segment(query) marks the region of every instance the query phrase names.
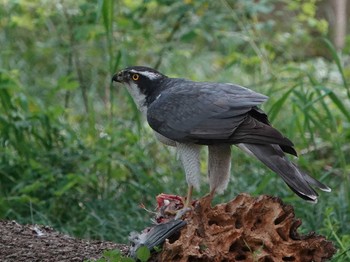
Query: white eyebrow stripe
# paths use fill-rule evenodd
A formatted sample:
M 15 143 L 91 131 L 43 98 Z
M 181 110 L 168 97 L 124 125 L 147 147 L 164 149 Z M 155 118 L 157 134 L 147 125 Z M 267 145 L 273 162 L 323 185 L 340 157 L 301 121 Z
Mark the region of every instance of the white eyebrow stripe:
M 161 75 L 153 72 L 147 71 L 142 71 L 142 72 L 134 70 L 130 70 L 130 72 L 135 73 L 141 74 L 142 75 L 152 80 L 153 80 L 158 78 L 162 76 Z

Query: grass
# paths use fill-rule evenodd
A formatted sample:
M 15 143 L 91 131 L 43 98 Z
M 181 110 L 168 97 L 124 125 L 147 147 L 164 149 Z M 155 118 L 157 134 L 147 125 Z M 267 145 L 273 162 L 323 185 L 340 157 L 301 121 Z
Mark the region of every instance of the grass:
M 69 116 L 62 120 L 57 112 L 40 108 L 39 104 L 23 93 L 23 87 L 11 78 L 11 72 L 1 74 L 1 94 L 3 109 L 7 112 L 2 119 L 1 137 L 6 150 L 2 154 L 2 175 L 0 208 L 4 218 L 17 220 L 23 223 L 38 223 L 50 225 L 67 233 L 81 237 L 126 242 L 126 238 L 130 231 L 139 230 L 149 223 L 151 215 L 138 206 L 143 202 L 149 210 L 155 206 L 154 196 L 162 192 L 184 195 L 186 187 L 184 176 L 174 150 L 166 148 L 158 143 L 145 123 L 134 116 L 123 115 L 118 121 L 110 121 L 106 114 L 104 125 L 100 123 L 92 134 L 85 122 L 80 126 L 75 126 L 75 117 Z M 223 196 L 217 196 L 215 202 L 228 201 L 240 192 L 248 192 L 254 195 L 271 194 L 281 197 L 286 203 L 292 204 L 295 208 L 297 216 L 303 220 L 302 232 L 317 231 L 335 242 L 339 250 L 334 261 L 342 261 L 349 258 L 350 235 L 349 220 L 349 181 L 345 171 L 349 169 L 347 149 L 345 142 L 348 136 L 338 124 L 347 121 L 347 116 L 342 112 L 342 107 L 348 107 L 340 100 L 336 91 L 328 91 L 331 87 L 321 88 L 316 80 L 300 71 L 294 69 L 295 75 L 289 70 L 283 73 L 291 77 L 283 80 L 283 88 L 273 82 L 274 89 L 270 90 L 270 99 L 266 106 L 274 125 L 281 129 L 293 139 L 299 152 L 303 152 L 298 162 L 305 170 L 332 187 L 333 193 L 321 193 L 319 203 L 315 205 L 307 204 L 295 196 L 277 176 L 258 163 L 237 150 L 233 149 L 233 173 L 228 189 Z M 126 111 L 133 112 L 133 108 L 124 95 L 120 96 L 120 103 Z M 207 193 L 208 187 L 204 181 L 201 192 L 196 192 L 196 198 Z M 37 108 L 37 112 L 28 112 L 27 108 Z M 288 112 L 294 112 L 291 118 Z M 204 164 L 203 174 L 206 168 Z
M 78 237 L 127 242 L 129 232 L 141 230 L 150 223 L 151 215 L 138 205 L 143 204 L 150 210 L 155 206 L 155 196 L 162 192 L 184 195 L 187 187 L 175 150 L 159 145 L 124 89 L 115 87 L 110 82 L 111 75 L 119 68 L 134 64 L 160 65 L 159 69 L 167 75 L 209 81 L 232 82 L 247 86 L 270 97 L 263 107 L 268 114 L 273 125 L 294 142 L 299 155 L 295 161 L 306 171 L 332 188 L 332 193 L 320 193 L 319 204 L 313 205 L 307 204 L 294 195 L 278 176 L 234 147 L 233 152 L 231 181 L 225 193 L 215 199 L 216 203 L 228 201 L 241 192 L 248 192 L 253 195 L 272 194 L 281 197 L 285 202 L 294 206 L 297 217 L 303 220 L 302 233 L 313 231 L 324 235 L 336 244 L 338 252 L 333 261 L 345 261 L 350 259 L 350 157 L 350 113 L 349 70 L 344 65 L 349 57 L 340 55 L 328 40 L 323 40 L 324 47 L 330 55 L 330 59 L 312 58 L 299 61 L 291 56 L 297 45 L 276 42 L 283 54 L 269 45 L 286 36 L 278 28 L 276 36 L 269 36 L 267 32 L 258 28 L 254 17 L 236 25 L 234 19 L 249 18 L 243 15 L 231 16 L 233 9 L 223 5 L 222 16 L 216 16 L 221 1 L 206 5 L 202 0 L 188 5 L 178 1 L 172 5 L 157 3 L 159 8 L 143 8 L 126 1 L 116 4 L 110 0 L 104 0 L 94 4 L 84 3 L 77 7 L 73 2 L 57 11 L 48 2 L 42 17 L 30 17 L 25 11 L 28 6 L 8 5 L 0 11 L 12 10 L 18 16 L 3 15 L 7 20 L 0 20 L 7 26 L 0 34 L 0 41 L 4 46 L 0 61 L 0 201 L 1 219 L 15 219 L 22 223 L 41 223 Z M 202 161 L 203 185 L 200 192 L 195 192 L 195 197 L 200 197 L 208 192 L 205 174 L 207 164 Z M 21 18 L 35 20 L 37 30 L 21 27 Z M 167 17 L 168 11 L 177 11 L 177 16 Z M 211 25 L 218 26 L 223 29 L 210 31 Z M 197 15 L 199 23 L 188 13 Z

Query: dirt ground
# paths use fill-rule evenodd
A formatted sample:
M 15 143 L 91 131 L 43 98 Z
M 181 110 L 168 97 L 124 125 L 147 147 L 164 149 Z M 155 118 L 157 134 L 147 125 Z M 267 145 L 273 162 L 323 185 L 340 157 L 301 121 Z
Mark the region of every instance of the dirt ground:
M 78 239 L 65 235 L 56 231 L 52 228 L 46 226 L 32 225 L 21 225 L 14 221 L 0 221 L 0 261 L 5 262 L 16 261 L 38 261 L 42 262 L 47 261 L 80 261 L 96 259 L 101 257 L 104 250 L 119 249 L 124 254 L 128 252 L 128 248 L 126 245 L 109 242 Z

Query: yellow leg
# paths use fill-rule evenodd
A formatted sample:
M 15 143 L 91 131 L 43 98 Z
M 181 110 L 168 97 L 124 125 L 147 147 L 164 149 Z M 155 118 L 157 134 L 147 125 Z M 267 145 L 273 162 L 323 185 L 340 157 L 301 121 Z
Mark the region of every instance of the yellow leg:
M 209 194 L 209 197 L 211 203 L 213 199 L 215 194 L 215 189 L 213 190 L 211 190 Z
M 193 187 L 194 186 L 189 185 L 188 188 L 187 195 L 185 203 L 184 208 L 187 208 L 191 206 L 192 199 Z
M 177 211 L 176 215 L 174 219 L 176 220 L 181 218 L 183 215 L 192 210 L 191 204 L 192 200 L 192 198 L 193 186 L 189 186 L 188 189 L 187 193 L 187 197 L 183 208 Z

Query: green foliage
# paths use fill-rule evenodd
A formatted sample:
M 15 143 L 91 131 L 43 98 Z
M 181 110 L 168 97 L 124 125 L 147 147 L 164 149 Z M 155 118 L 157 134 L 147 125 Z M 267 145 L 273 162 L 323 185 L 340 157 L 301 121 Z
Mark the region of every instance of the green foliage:
M 336 257 L 337 260 L 341 261 L 345 261 L 350 259 L 350 252 L 349 254 L 350 248 L 350 242 L 349 235 L 339 235 L 339 229 L 342 225 L 339 225 L 339 221 L 335 218 L 334 210 L 331 206 L 325 210 L 326 217 L 325 221 L 326 227 L 330 229 L 330 232 L 336 241 L 336 242 L 340 248 L 337 256 Z
M 158 68 L 167 75 L 205 81 L 232 82 L 248 86 L 271 97 L 263 109 L 269 113 L 271 122 L 294 142 L 300 155 L 298 162 L 306 171 L 332 187 L 332 194 L 321 193 L 319 204 L 311 206 L 301 201 L 284 185 L 282 180 L 258 163 L 234 149 L 232 182 L 224 195 L 216 198 L 217 202 L 226 201 L 241 192 L 249 192 L 256 195 L 270 193 L 279 196 L 295 207 L 298 217 L 303 218 L 303 231 L 313 230 L 324 234 L 336 243 L 339 251 L 334 261 L 344 261 L 350 257 L 350 202 L 350 147 L 350 110 L 349 67 L 345 66 L 349 59 L 349 43 L 341 56 L 327 39 L 328 24 L 316 16 L 318 0 L 210 1 L 130 0 L 69 1 L 20 0 L 0 2 L 0 42 L 1 46 L 0 67 L 0 218 L 15 219 L 23 223 L 40 223 L 49 225 L 76 236 L 125 242 L 129 232 L 143 228 L 151 216 L 138 206 L 141 202 L 149 208 L 155 206 L 154 196 L 162 192 L 184 195 L 186 188 L 184 176 L 173 149 L 166 148 L 157 142 L 124 89 L 112 85 L 110 79 L 117 69 L 130 65 L 148 65 Z M 208 188 L 204 186 L 197 196 L 205 195 Z M 119 255 L 107 253 L 104 259 L 111 259 Z M 207 167 L 203 161 L 203 174 Z
M 146 262 L 150 258 L 151 254 L 149 249 L 145 246 L 141 246 L 136 252 L 136 255 L 138 259 L 142 262 Z
M 91 261 L 102 262 L 131 262 L 136 261 L 131 258 L 125 257 L 124 257 L 119 250 L 106 250 L 105 252 L 104 250 L 102 257 L 96 260 L 87 260 L 87 262 L 93 262 Z

